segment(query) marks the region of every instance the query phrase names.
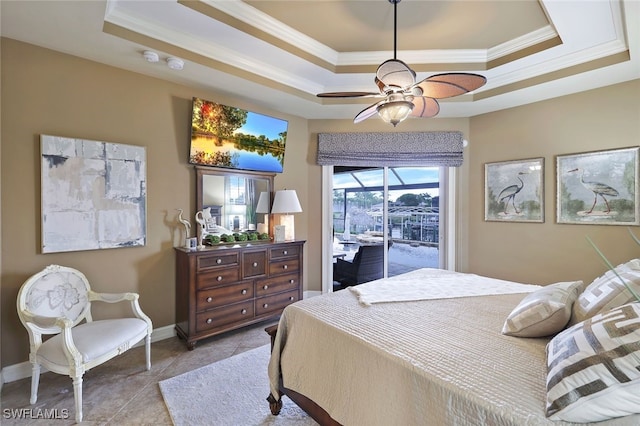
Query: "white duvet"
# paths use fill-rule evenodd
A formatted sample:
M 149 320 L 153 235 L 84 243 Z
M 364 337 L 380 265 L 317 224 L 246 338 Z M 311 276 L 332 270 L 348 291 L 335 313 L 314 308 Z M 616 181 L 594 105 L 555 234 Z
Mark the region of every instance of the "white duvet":
M 523 293 L 530 293 L 542 287 L 538 285 L 531 285 L 495 279 L 491 279 L 473 274 L 463 274 L 446 270 L 425 268 L 392 277 L 358 285 L 349 288 L 363 305 L 369 305 L 377 303 L 439 299 L 488 295 Z

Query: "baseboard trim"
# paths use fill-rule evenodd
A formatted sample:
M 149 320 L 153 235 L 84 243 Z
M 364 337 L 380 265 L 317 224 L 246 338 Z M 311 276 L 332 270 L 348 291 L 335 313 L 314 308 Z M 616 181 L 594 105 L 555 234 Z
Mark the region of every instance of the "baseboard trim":
M 323 293 L 320 291 L 304 291 L 303 294 L 303 299 L 305 299 L 316 296 L 320 295 Z
M 0 372 L 0 391 L 3 384 L 8 383 L 26 378 L 31 377 L 32 367 L 30 361 L 26 361 L 21 363 L 8 366 L 3 368 Z M 176 335 L 175 328 L 175 324 L 154 329 L 151 336 L 151 343 L 174 337 Z M 144 345 L 144 339 L 133 346 L 136 347 Z M 47 371 L 44 367 L 41 370 L 42 374 Z

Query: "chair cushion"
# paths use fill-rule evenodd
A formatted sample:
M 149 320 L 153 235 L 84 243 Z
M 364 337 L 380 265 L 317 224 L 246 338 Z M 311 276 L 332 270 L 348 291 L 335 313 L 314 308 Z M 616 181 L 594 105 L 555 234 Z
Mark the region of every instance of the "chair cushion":
M 508 316 L 501 332 L 506 335 L 521 337 L 540 337 L 552 335 L 564 329 L 571 317 L 573 304 L 584 288 L 583 281 L 563 282 L 548 285 L 527 295 Z
M 78 325 L 72 329 L 72 335 L 75 344 L 82 356 L 82 363 L 88 363 L 121 347 L 120 354 L 142 339 L 135 337 L 140 335 L 145 336 L 147 328 L 146 322 L 137 318 L 114 319 L 95 321 Z M 63 337 L 61 333 L 45 341 L 39 348 L 37 352 L 38 357 L 51 363 L 59 365 L 68 365 L 69 363 L 65 355 L 62 344 Z

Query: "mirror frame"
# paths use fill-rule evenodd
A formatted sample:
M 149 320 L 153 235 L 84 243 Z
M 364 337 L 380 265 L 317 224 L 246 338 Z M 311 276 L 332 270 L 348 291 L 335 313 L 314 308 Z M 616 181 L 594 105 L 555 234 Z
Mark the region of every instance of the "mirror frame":
M 203 209 L 203 176 L 240 176 L 246 178 L 264 179 L 268 181 L 270 200 L 273 201 L 274 181 L 275 173 L 249 171 L 232 169 L 214 168 L 203 166 L 194 166 L 196 173 L 196 208 L 195 213 Z M 268 222 L 270 223 L 269 227 L 271 228 L 271 220 Z M 269 229 L 269 233 L 271 236 L 271 229 Z

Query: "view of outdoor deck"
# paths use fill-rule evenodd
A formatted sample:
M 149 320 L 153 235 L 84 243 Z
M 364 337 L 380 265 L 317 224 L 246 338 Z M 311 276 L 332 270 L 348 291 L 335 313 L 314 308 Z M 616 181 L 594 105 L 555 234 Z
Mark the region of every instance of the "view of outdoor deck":
M 390 168 L 388 189 L 389 197 L 386 214 L 389 232 L 388 247 L 388 277 L 425 267 L 439 268 L 439 176 L 437 168 L 412 168 Z M 382 169 L 337 169 L 334 173 L 333 244 L 334 263 L 338 258 L 352 261 L 361 246 L 383 244 L 384 206 L 383 202 Z

